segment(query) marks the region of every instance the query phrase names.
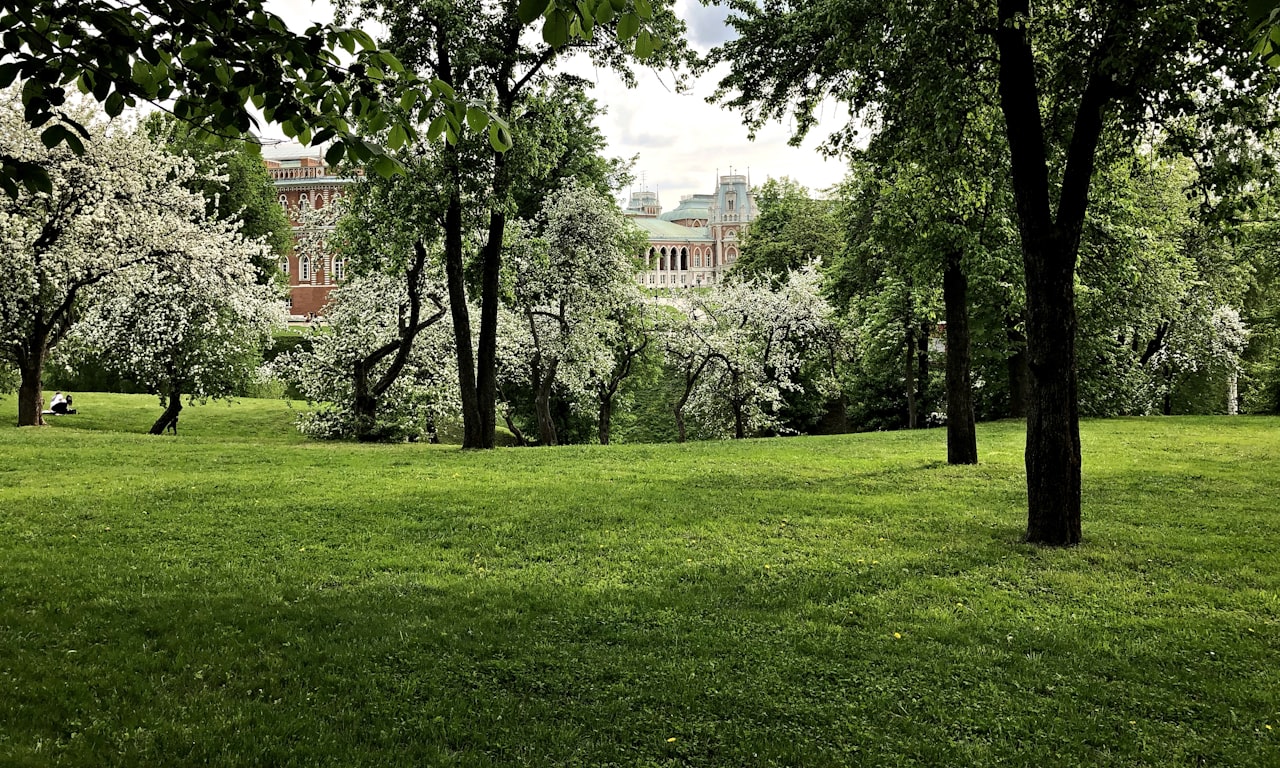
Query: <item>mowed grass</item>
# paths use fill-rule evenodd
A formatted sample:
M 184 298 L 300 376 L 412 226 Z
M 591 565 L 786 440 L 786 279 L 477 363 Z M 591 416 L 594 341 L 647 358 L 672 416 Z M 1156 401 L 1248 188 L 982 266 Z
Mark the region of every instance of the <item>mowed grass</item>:
M 943 431 L 676 445 L 503 449 L 481 454 L 425 445 L 323 444 L 297 438 L 284 402 L 246 401 L 184 409 L 179 438 L 141 435 L 159 412 L 153 398 L 86 394 L 75 397 L 82 413 L 40 429 L 0 428 L 0 766 L 436 766 L 1277 766 L 1280 752 L 1280 419 L 1235 417 L 1095 421 L 1084 424 L 1085 544 L 1072 550 L 1044 550 L 1019 543 L 1025 523 L 1021 423 L 981 425 L 979 467 L 947 467 Z M 0 399 L 0 415 L 17 413 L 12 396 Z

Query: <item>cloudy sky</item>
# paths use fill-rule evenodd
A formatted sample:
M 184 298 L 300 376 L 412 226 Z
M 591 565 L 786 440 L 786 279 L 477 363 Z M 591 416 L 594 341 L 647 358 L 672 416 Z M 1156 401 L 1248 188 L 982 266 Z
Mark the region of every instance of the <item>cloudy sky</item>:
M 713 73 L 695 82 L 691 91 L 675 93 L 672 74 L 643 68 L 637 72 L 639 83 L 635 89 L 628 89 L 610 72 L 596 70 L 586 61 L 571 61 L 563 67 L 595 83 L 593 95 L 609 111 L 600 120 L 600 128 L 608 140 L 610 155 L 627 158 L 636 155 L 637 188 L 642 173 L 645 188 L 658 191 L 665 210 L 674 209 L 683 195 L 712 192 L 716 171 L 750 173 L 752 183 L 757 185 L 767 178 L 786 175 L 817 191 L 841 180 L 845 166 L 839 161 L 826 159 L 815 149 L 823 131 L 799 148 L 787 146 L 791 126 L 774 124 L 761 131 L 754 141 L 750 141 L 738 115 L 706 102 L 718 78 Z M 723 41 L 732 31 L 725 25 L 726 9 L 702 6 L 697 0 L 676 0 L 676 11 L 688 24 L 690 42 L 702 52 Z M 274 0 L 269 6 L 300 29 L 309 21 L 332 19 L 332 10 L 326 0 Z M 845 119 L 830 106 L 822 117 L 835 127 Z

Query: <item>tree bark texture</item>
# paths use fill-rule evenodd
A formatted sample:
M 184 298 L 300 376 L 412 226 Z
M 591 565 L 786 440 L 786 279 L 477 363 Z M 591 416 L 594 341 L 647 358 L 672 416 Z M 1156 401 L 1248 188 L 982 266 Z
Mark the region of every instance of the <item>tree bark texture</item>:
M 953 251 L 947 255 L 943 286 L 946 321 L 947 447 L 948 464 L 976 464 L 978 460 L 975 418 L 972 393 L 969 316 L 967 300 L 967 277 L 962 268 L 960 251 Z
M 42 376 L 44 360 L 43 346 L 34 354 L 26 357 L 19 363 L 20 379 L 18 398 L 18 419 L 17 426 L 41 426 L 45 423 L 42 416 L 43 406 Z
M 607 390 L 602 390 L 599 400 L 598 423 L 598 437 L 601 445 L 609 445 L 611 434 L 611 423 L 613 407 L 614 392 Z

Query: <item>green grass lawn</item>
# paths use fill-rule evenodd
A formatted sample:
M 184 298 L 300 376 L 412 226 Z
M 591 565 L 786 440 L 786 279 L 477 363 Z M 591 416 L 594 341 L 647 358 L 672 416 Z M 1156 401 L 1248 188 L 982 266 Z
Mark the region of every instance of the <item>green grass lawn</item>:
M 978 467 L 947 467 L 943 431 L 695 444 L 463 451 L 428 445 L 323 444 L 299 439 L 283 402 L 246 401 L 184 409 L 179 438 L 141 435 L 160 412 L 153 397 L 76 394 L 80 414 L 37 429 L 0 428 L 0 765 L 538 766 L 1278 766 L 1280 751 L 1280 419 L 1236 417 L 1094 421 L 1084 424 L 1085 544 L 1072 550 L 1040 550 L 1018 542 L 1024 526 L 1021 423 L 982 424 Z M 0 396 L 0 413 L 13 424 L 17 404 Z

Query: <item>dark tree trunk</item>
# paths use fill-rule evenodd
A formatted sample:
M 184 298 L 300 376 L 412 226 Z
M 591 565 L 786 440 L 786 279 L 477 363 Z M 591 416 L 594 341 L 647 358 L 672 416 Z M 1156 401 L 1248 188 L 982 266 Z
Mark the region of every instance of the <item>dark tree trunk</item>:
M 904 377 L 904 386 L 907 398 L 907 429 L 916 429 L 919 425 L 919 405 L 917 401 L 917 389 L 915 377 L 916 369 L 915 330 L 909 323 L 906 327 Z
M 1021 240 L 1026 282 L 1028 368 L 1030 372 L 1030 395 L 1028 403 L 1026 461 L 1028 492 L 1028 542 L 1060 546 L 1076 545 L 1081 539 L 1081 461 L 1075 344 L 1074 272 L 1098 145 L 1106 113 L 1116 90 L 1105 68 L 1113 65 L 1113 52 L 1122 40 L 1116 29 L 1105 29 L 1083 66 L 1089 78 L 1081 94 L 1065 156 L 1059 194 L 1050 195 L 1047 146 L 1041 118 L 1035 65 L 1025 22 L 1030 16 L 1029 0 L 998 0 L 996 35 L 999 58 L 999 92 L 1009 146 L 1014 194 Z M 1052 198 L 1057 199 L 1057 214 L 1050 214 Z
M 495 153 L 490 218 L 486 242 L 481 252 L 481 270 L 480 325 L 476 359 L 476 405 L 479 421 L 478 443 L 467 447 L 491 449 L 495 444 L 497 376 L 497 331 L 501 254 L 506 215 L 502 208 L 508 195 L 510 184 L 505 153 Z
M 1081 458 L 1075 349 L 1076 327 L 1073 290 L 1073 270 L 1062 263 L 1066 260 L 1051 242 L 1024 242 L 1024 254 L 1027 258 L 1028 332 L 1028 366 L 1031 373 L 1027 420 L 1026 464 L 1028 488 L 1028 541 L 1063 546 L 1078 544 L 1081 537 Z
M 600 445 L 609 445 L 611 434 L 611 421 L 613 409 L 614 392 L 609 389 L 602 389 L 599 397 L 598 434 Z
M 153 435 L 162 435 L 166 429 L 172 428 L 176 436 L 179 414 L 183 407 L 181 401 L 181 389 L 174 387 L 167 397 L 165 411 L 152 426 L 149 433 Z
M 516 425 L 512 419 L 510 411 L 505 408 L 503 414 L 504 421 L 508 429 L 512 434 L 516 441 L 517 445 L 522 446 L 527 446 L 527 441 L 522 432 Z
M 457 166 L 457 151 L 446 147 L 445 152 L 446 161 L 451 163 L 451 199 L 445 213 L 445 228 L 444 249 L 446 280 L 455 345 L 463 426 L 463 449 L 484 447 L 476 380 L 476 369 L 464 276 L 462 218 L 460 170 Z
M 918 416 L 918 426 L 925 426 L 928 407 L 932 401 L 930 395 L 930 369 L 929 348 L 931 323 L 925 322 L 920 325 L 919 333 L 916 340 L 917 348 L 917 368 L 916 383 L 917 393 L 916 397 L 917 407 L 920 412 Z
M 18 419 L 17 426 L 41 426 L 45 423 L 42 416 L 43 407 L 42 374 L 45 355 L 43 351 L 45 345 L 41 344 L 35 347 L 37 351 L 19 362 L 20 380 L 18 399 Z
M 553 392 L 558 361 L 553 361 L 545 372 L 535 375 L 534 381 L 535 395 L 535 410 L 537 415 L 539 434 L 539 442 L 543 445 L 553 446 L 558 444 L 556 430 L 553 416 L 551 412 L 551 397 Z M 535 361 L 535 370 L 540 367 L 540 363 Z
M 946 320 L 947 447 L 948 464 L 976 464 L 978 460 L 975 419 L 971 384 L 969 315 L 967 301 L 967 278 L 961 264 L 961 251 L 949 252 L 944 275 L 944 301 Z
M 732 405 L 734 417 L 734 439 L 745 439 L 746 435 L 746 427 L 744 409 L 743 403 L 735 401 Z
M 361 442 L 370 442 L 376 440 L 375 432 L 377 400 L 369 391 L 369 370 L 363 358 L 354 364 L 353 376 L 354 402 L 354 414 L 356 438 Z
M 683 400 L 673 409 L 677 427 L 677 442 L 682 443 L 686 442 L 686 426 L 683 414 L 684 401 Z

